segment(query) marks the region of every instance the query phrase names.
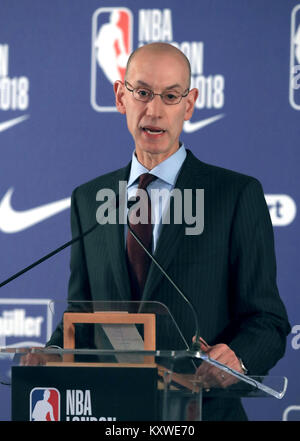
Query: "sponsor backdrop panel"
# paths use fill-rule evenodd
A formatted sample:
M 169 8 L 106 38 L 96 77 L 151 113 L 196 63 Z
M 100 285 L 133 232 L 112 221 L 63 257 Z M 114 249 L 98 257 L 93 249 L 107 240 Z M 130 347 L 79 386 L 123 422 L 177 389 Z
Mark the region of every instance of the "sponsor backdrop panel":
M 37 0 L 0 0 L 0 237 L 1 281 L 66 241 L 70 238 L 69 218 L 70 196 L 74 187 L 101 174 L 125 165 L 132 154 L 133 142 L 127 131 L 124 117 L 116 112 L 112 90 L 113 80 L 123 78 L 128 53 L 140 45 L 153 41 L 170 41 L 183 50 L 190 59 L 192 68 L 192 85 L 199 88 L 200 92 L 193 118 L 184 125 L 182 140 L 201 160 L 255 176 L 262 182 L 274 227 L 278 265 L 278 283 L 282 297 L 287 307 L 292 327 L 285 358 L 271 371 L 271 375 L 287 375 L 290 384 L 286 396 L 282 401 L 248 399 L 245 403 L 250 419 L 300 419 L 300 388 L 298 379 L 300 339 L 299 294 L 300 227 L 297 212 L 300 195 L 299 181 L 300 95 L 300 2 L 295 0 L 243 0 L 153 1 L 50 0 L 41 2 Z M 47 314 L 47 302 L 66 298 L 69 270 L 69 249 L 1 289 L 0 304 L 0 345 L 44 344 L 55 324 Z M 10 419 L 10 390 L 2 384 L 0 402 L 2 419 Z

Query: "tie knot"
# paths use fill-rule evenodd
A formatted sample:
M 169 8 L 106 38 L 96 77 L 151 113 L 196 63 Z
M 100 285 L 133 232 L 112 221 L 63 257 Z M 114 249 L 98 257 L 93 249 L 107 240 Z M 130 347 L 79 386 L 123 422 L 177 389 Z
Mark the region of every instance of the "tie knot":
M 148 173 L 143 173 L 145 174 L 140 175 L 139 179 L 139 183 L 138 188 L 141 189 L 146 189 L 150 183 L 157 179 L 157 177 L 153 175 Z

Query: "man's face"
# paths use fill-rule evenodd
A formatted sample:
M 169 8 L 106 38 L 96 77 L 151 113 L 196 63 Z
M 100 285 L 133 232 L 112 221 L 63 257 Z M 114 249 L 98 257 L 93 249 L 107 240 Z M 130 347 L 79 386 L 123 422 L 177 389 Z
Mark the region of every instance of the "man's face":
M 117 107 L 120 112 L 126 115 L 128 128 L 134 139 L 138 159 L 142 154 L 160 155 L 161 161 L 174 153 L 179 148 L 179 137 L 185 120 L 190 119 L 192 115 L 195 101 L 197 97 L 197 90 L 193 89 L 179 104 L 167 105 L 163 102 L 160 96 L 156 96 L 148 103 L 136 100 L 121 82 L 117 82 L 115 88 Z M 188 69 L 183 59 L 177 54 L 165 52 L 161 53 L 147 50 L 136 54 L 131 63 L 127 77 L 130 89 L 140 87 L 151 89 L 154 93 L 173 92 L 184 94 L 188 87 Z

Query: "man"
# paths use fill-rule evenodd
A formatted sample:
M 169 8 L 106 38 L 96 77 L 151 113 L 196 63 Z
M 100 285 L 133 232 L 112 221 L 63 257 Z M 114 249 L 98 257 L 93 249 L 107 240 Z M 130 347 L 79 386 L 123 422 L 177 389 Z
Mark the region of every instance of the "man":
M 117 110 L 126 116 L 128 129 L 135 141 L 135 151 L 130 164 L 124 168 L 100 177 L 79 187 L 73 192 L 71 214 L 72 232 L 75 236 L 89 229 L 99 205 L 95 195 L 100 189 L 109 188 L 118 193 L 119 181 L 128 181 L 128 196 L 135 194 L 139 176 L 150 173 L 158 178 L 149 184 L 147 190 L 164 188 L 170 190 L 205 189 L 204 231 L 197 235 L 186 235 L 184 225 L 173 223 L 162 225 L 160 214 L 152 232 L 152 250 L 159 262 L 195 306 L 201 329 L 201 337 L 209 343 L 200 348 L 218 361 L 242 373 L 247 370 L 250 375 L 265 375 L 284 354 L 287 335 L 290 329 L 285 309 L 280 299 L 276 285 L 276 269 L 271 222 L 261 186 L 256 179 L 201 162 L 179 142 L 184 121 L 191 118 L 198 95 L 197 89 L 190 90 L 190 67 L 187 59 L 177 48 L 164 43 L 153 43 L 140 48 L 133 53 L 128 62 L 125 82 L 117 81 L 114 85 Z M 106 225 L 100 227 L 72 246 L 69 300 L 131 300 L 134 293 L 142 299 L 161 302 L 169 308 L 189 344 L 196 333 L 188 306 L 153 263 L 148 262 L 147 275 L 142 281 L 134 273 L 134 256 L 142 250 L 137 247 L 131 257 L 129 234 L 125 225 Z M 203 409 L 204 419 L 221 420 L 247 419 L 239 401 L 206 400 Z M 227 386 L 230 380 L 209 366 L 200 366 L 198 373 L 205 378 L 211 378 L 220 386 Z M 58 327 L 47 345 L 62 345 L 62 328 Z M 170 347 L 177 346 L 176 337 L 168 336 Z M 150 207 L 156 214 L 158 207 Z

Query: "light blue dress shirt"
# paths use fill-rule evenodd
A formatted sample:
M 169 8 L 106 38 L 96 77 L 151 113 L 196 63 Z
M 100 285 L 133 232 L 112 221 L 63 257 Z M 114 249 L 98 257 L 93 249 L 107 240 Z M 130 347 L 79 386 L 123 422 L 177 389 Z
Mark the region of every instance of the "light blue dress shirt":
M 138 186 L 138 177 L 144 173 L 150 173 L 156 176 L 158 179 L 150 183 L 147 190 L 151 198 L 151 189 L 160 190 L 165 189 L 169 191 L 172 191 L 175 185 L 179 173 L 187 154 L 185 147 L 182 144 L 179 149 L 172 155 L 162 162 L 160 163 L 151 170 L 149 170 L 142 165 L 138 160 L 134 151 L 132 158 L 131 169 L 127 186 L 127 200 L 135 196 Z M 153 240 L 152 251 L 154 253 L 162 226 L 162 216 L 169 200 L 165 198 L 157 200 L 157 198 L 155 198 L 151 200 L 151 208 L 153 223 Z M 125 223 L 125 241 L 127 236 L 127 226 Z

